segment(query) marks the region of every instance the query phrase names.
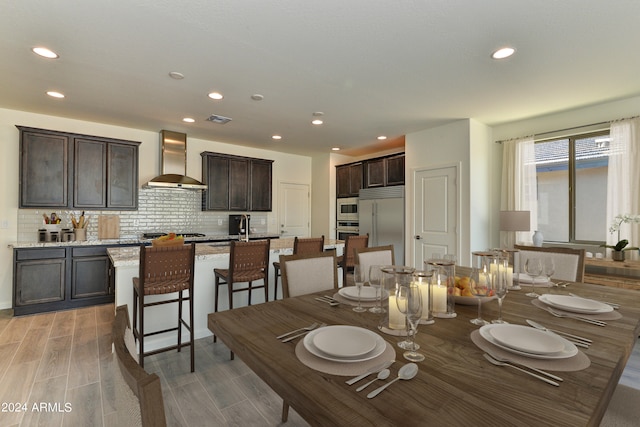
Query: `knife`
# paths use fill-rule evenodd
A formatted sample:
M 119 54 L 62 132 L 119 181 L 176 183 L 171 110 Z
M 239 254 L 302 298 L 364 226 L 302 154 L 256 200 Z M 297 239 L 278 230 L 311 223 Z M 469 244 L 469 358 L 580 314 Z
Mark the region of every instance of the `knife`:
M 391 360 L 383 363 L 375 367 L 371 370 L 363 374 L 346 381 L 345 381 L 347 385 L 352 385 L 357 382 L 372 374 L 375 374 L 382 370 L 387 368 L 392 365 L 395 361 L 396 360 Z
M 553 329 L 548 328 L 535 321 L 527 319 L 526 321 L 527 323 L 535 328 L 552 332 L 572 338 L 576 340 L 582 341 L 586 343 L 591 344 L 593 341 L 587 338 L 582 337 L 565 332 Z

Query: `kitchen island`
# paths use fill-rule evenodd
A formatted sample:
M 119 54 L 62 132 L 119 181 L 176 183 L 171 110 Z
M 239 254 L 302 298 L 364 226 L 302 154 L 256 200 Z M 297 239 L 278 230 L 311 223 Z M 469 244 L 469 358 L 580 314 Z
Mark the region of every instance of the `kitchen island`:
M 216 243 L 197 243 L 196 248 L 194 287 L 194 331 L 196 339 L 211 335 L 207 325 L 207 315 L 214 311 L 215 290 L 213 268 L 229 268 L 229 246 Z M 133 319 L 133 296 L 132 279 L 139 275 L 139 246 L 117 247 L 108 249 L 108 253 L 115 271 L 115 307 L 127 304 L 130 318 Z M 177 321 L 177 304 L 147 308 L 145 315 L 145 323 L 158 330 L 173 327 Z M 267 295 L 272 295 L 275 284 L 273 280 L 273 262 L 279 260 L 279 256 L 292 254 L 294 238 L 284 238 L 271 240 L 269 262 L 269 287 Z M 170 333 L 150 337 L 145 340 L 145 348 L 151 350 L 167 346 L 175 342 L 175 334 Z M 331 250 L 335 249 L 338 256 L 342 255 L 345 242 L 337 240 L 325 240 L 325 250 Z M 228 310 L 228 300 L 227 287 L 220 287 L 219 311 Z M 247 305 L 247 292 L 241 292 L 234 295 L 234 307 L 241 307 Z M 264 294 L 261 290 L 252 294 L 252 304 L 258 304 L 264 302 Z M 164 299 L 160 297 L 147 297 L 151 302 L 153 298 Z

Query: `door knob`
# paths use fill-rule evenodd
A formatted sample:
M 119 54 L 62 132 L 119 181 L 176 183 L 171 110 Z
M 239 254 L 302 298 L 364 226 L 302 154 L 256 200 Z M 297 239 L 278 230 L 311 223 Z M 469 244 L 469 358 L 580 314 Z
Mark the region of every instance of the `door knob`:
M 416 235 L 415 238 L 416 240 L 420 240 L 421 238 L 421 236 L 420 235 Z

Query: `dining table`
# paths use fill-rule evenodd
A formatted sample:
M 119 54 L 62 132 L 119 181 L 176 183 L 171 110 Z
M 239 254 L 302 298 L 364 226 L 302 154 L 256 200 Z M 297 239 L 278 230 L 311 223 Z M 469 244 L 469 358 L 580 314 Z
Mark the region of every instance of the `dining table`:
M 396 382 L 375 398 L 367 398 L 367 392 L 397 376 L 399 368 L 408 362 L 396 344 L 405 337 L 383 331 L 385 315 L 353 312 L 351 304 L 344 303 L 329 305 L 316 297 L 336 294 L 331 290 L 208 314 L 208 328 L 303 418 L 312 426 L 555 426 L 598 426 L 603 416 L 640 331 L 640 295 L 637 291 L 583 283 L 567 283 L 562 287 L 538 289 L 551 294 L 573 293 L 582 297 L 619 304 L 615 318 L 600 326 L 569 318 L 558 318 L 534 305 L 534 299 L 526 296 L 526 290 L 510 290 L 503 301 L 502 318 L 511 324 L 526 325 L 527 318 L 549 327 L 593 340 L 588 349 L 580 348 L 582 365 L 572 369 L 551 372 L 563 379 L 556 387 L 514 369 L 492 365 L 482 354 L 486 353 L 471 338 L 479 327 L 469 322 L 478 315 L 477 305 L 456 305 L 454 318 L 436 318 L 433 324 L 420 324 L 415 338 L 425 359 L 418 363 L 418 374 L 413 379 Z M 388 380 L 380 380 L 361 393 L 355 389 L 375 374 L 351 386 L 345 382 L 357 372 L 357 365 L 350 366 L 350 375 L 338 375 L 311 368 L 298 357 L 303 336 L 285 343 L 275 337 L 287 332 L 314 323 L 357 326 L 378 333 L 394 351 Z M 498 317 L 498 301 L 487 301 L 482 306 L 482 317 L 490 321 Z

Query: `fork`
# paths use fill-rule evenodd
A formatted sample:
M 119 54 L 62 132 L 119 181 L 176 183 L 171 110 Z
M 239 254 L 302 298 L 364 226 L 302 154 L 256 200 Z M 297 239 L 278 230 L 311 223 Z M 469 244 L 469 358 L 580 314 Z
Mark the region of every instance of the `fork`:
M 327 297 L 316 297 L 315 299 L 318 301 L 322 302 L 327 303 L 332 306 L 336 306 L 339 305 L 339 302 L 334 300 Z
M 286 333 L 276 337 L 277 339 L 281 339 L 289 335 L 304 331 L 309 331 L 314 329 L 317 327 L 318 323 L 317 322 L 307 327 L 300 328 Z
M 551 308 L 545 309 L 554 316 L 561 318 L 571 318 L 603 327 L 607 325 L 606 322 L 594 319 L 578 316 L 572 314 L 562 313 L 558 312 Z
M 561 382 L 564 380 L 560 377 L 540 369 L 521 363 L 502 357 L 495 355 L 496 354 L 487 353 L 487 355 L 496 360 L 500 362 L 507 363 L 529 369 L 529 370 L 533 371 L 550 378 L 559 382 Z
M 604 304 L 608 305 L 615 309 L 619 309 L 620 308 L 620 304 L 610 302 L 602 301 L 598 301 Z M 575 297 L 580 298 L 584 298 L 572 293 L 569 293 L 569 295 Z
M 281 342 L 285 343 L 293 340 L 294 339 L 304 335 L 314 329 L 318 329 L 327 326 L 325 323 L 321 323 L 321 324 L 317 326 L 317 328 L 310 329 L 292 336 L 290 336 L 282 340 Z
M 489 362 L 497 366 L 504 366 L 511 367 L 515 369 L 530 375 L 547 383 L 555 386 L 559 388 L 559 383 L 546 378 L 535 373 L 519 367 L 513 364 L 506 362 L 502 362 L 493 358 L 489 354 L 485 353 L 484 356 Z

